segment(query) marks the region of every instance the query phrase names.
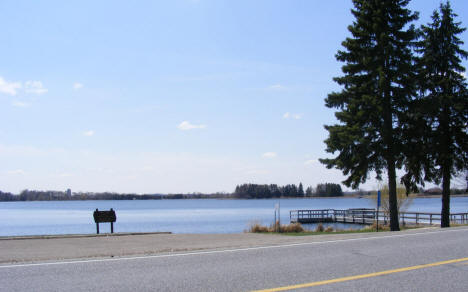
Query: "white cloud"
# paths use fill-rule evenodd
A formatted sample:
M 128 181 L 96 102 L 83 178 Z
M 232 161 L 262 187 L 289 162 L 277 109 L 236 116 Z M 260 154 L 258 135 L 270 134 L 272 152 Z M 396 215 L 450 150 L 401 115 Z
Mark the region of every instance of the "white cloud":
M 57 173 L 57 177 L 64 178 L 68 177 L 72 177 L 74 175 L 70 173 L 59 173 L 58 175 Z
M 17 90 L 21 89 L 22 86 L 20 82 L 9 82 L 3 79 L 3 77 L 0 77 L 0 93 L 2 93 L 14 96 L 17 94 Z
M 302 113 L 293 113 L 287 112 L 283 114 L 283 118 L 285 119 L 289 119 L 290 118 L 295 119 L 297 120 L 302 119 L 303 115 Z
M 82 135 L 87 136 L 92 136 L 96 133 L 92 130 L 89 130 L 82 133 L 84 134 Z
M 84 85 L 82 83 L 76 82 L 73 84 L 73 89 L 78 90 L 84 87 Z
M 462 75 L 464 79 L 468 79 L 467 78 L 466 72 L 461 72 L 461 76 Z
M 305 165 L 310 165 L 319 163 L 320 162 L 316 159 L 311 159 L 304 162 Z
M 267 158 L 273 158 L 277 157 L 277 153 L 275 152 L 265 152 L 267 153 L 263 153 L 262 156 L 262 157 Z
M 16 169 L 18 170 L 10 170 L 6 172 L 7 174 L 12 175 L 24 175 L 25 173 L 25 171 L 21 169 Z
M 25 84 L 25 92 L 28 93 L 38 94 L 39 95 L 48 92 L 48 89 L 44 88 L 42 82 L 40 81 L 27 81 Z
M 31 106 L 31 104 L 27 102 L 18 101 L 14 101 L 10 104 L 12 104 L 12 106 L 19 107 L 27 107 Z
M 252 169 L 254 170 L 249 170 L 245 172 L 245 174 L 250 175 L 265 175 L 270 173 L 266 170 L 256 169 Z
M 280 84 L 275 84 L 270 86 L 266 89 L 273 90 L 282 90 L 286 89 L 286 87 Z
M 206 125 L 202 124 L 197 125 L 193 124 L 192 124 L 188 121 L 183 121 L 177 126 L 180 130 L 184 130 L 201 129 L 206 128 Z

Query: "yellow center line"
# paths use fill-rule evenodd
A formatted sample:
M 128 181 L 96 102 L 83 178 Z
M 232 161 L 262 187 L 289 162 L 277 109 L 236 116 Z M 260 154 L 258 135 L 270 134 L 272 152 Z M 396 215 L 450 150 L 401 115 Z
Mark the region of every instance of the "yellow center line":
M 256 290 L 252 292 L 268 292 L 283 291 L 304 288 L 313 287 L 323 285 L 361 279 L 380 276 L 385 275 L 402 272 L 420 269 L 438 266 L 455 263 L 458 263 L 468 261 L 468 258 L 459 258 L 461 259 L 456 259 L 426 264 L 407 267 L 384 271 L 366 274 L 345 277 L 328 280 L 306 283 L 296 285 L 286 286 L 268 289 L 260 290 Z

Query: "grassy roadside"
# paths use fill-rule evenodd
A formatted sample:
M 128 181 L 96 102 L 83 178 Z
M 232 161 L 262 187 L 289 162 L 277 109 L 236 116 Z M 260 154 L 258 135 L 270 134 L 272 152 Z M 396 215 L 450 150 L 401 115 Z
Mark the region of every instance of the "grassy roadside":
M 377 231 L 374 225 L 358 230 L 337 230 L 329 232 L 323 231 L 311 231 L 297 232 L 293 232 L 275 233 L 278 234 L 288 236 L 311 236 L 315 235 L 336 234 L 341 234 L 364 233 L 376 233 Z M 425 225 L 421 224 L 419 225 L 400 226 L 400 231 L 416 229 L 422 228 L 433 227 L 441 227 L 437 225 Z M 383 232 L 390 231 L 389 227 L 382 226 L 382 228 L 379 224 L 379 232 Z M 451 224 L 450 227 L 457 227 L 468 226 L 468 224 Z
M 335 229 L 330 226 L 325 228 L 322 224 L 318 224 L 315 230 L 307 230 L 303 228 L 301 224 L 297 223 L 286 225 L 281 225 L 280 232 L 278 232 L 279 225 L 273 225 L 268 227 L 257 224 L 252 225 L 248 232 L 252 233 L 273 234 L 277 234 L 287 236 L 309 236 L 331 234 L 341 234 L 364 233 L 373 233 L 377 232 L 376 224 L 371 225 L 360 229 Z M 429 227 L 432 225 L 419 224 L 421 225 L 408 225 L 400 226 L 400 231 L 407 230 Z M 390 230 L 389 226 L 379 224 L 379 232 L 391 231 Z M 451 226 L 463 226 L 454 224 Z
M 322 231 L 307 231 L 295 233 L 291 232 L 281 233 L 276 233 L 278 234 L 288 236 L 307 236 L 320 235 L 341 234 L 363 233 L 377 233 L 376 229 L 364 228 L 363 229 L 351 230 L 340 230 L 328 232 Z M 401 231 L 426 227 L 428 226 L 413 226 L 411 227 L 405 227 L 401 228 L 400 227 Z M 379 232 L 385 232 L 390 230 L 388 229 L 380 229 L 379 227 Z

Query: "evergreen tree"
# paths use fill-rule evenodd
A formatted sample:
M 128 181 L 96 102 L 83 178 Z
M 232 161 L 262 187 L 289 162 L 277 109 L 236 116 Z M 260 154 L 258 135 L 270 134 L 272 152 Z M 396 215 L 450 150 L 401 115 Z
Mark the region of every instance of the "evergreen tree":
M 298 192 L 297 196 L 300 197 L 304 197 L 305 195 L 302 183 L 300 183 L 298 188 Z
M 460 23 L 453 20 L 457 16 L 452 10 L 449 2 L 440 5 L 440 12 L 434 11 L 432 18 L 432 23 L 422 27 L 423 40 L 419 44 L 419 51 L 422 55 L 420 61 L 421 91 L 422 95 L 421 102 L 424 106 L 424 112 L 429 132 L 424 137 L 428 141 L 430 160 L 425 160 L 426 168 L 431 167 L 433 179 L 437 184 L 442 178 L 442 196 L 441 227 L 450 227 L 450 188 L 451 176 L 466 168 L 468 164 L 468 94 L 466 81 L 462 73 L 466 70 L 461 64 L 461 58 L 468 58 L 468 53 L 459 47 L 464 44 L 457 35 L 461 34 L 467 28 L 462 28 Z
M 348 177 L 343 183 L 354 188 L 366 181 L 369 172 L 375 171 L 380 180 L 383 170 L 387 171 L 389 188 L 390 226 L 392 231 L 399 230 L 396 190 L 396 168 L 403 165 L 402 141 L 399 124 L 408 109 L 408 105 L 415 91 L 414 80 L 412 47 L 416 38 L 414 26 L 409 24 L 418 18 L 416 14 L 405 8 L 410 0 L 353 0 L 354 7 L 352 13 L 356 19 L 348 28 L 352 35 L 342 43 L 345 50 L 339 51 L 336 56 L 337 60 L 346 63 L 342 68 L 344 75 L 333 79 L 343 87 L 343 91 L 330 93 L 325 101 L 327 107 L 340 109 L 335 114 L 340 123 L 324 126 L 329 132 L 329 136 L 325 141 L 328 153 L 340 152 L 335 158 L 319 160 L 329 168 L 339 168 Z

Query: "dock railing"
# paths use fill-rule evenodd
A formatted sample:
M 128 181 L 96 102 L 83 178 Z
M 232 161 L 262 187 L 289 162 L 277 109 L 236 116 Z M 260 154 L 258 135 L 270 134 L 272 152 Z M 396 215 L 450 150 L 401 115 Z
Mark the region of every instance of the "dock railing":
M 305 210 L 290 210 L 290 219 L 291 223 L 297 222 L 302 223 L 323 223 L 330 222 L 358 224 L 373 224 L 377 219 L 384 224 L 388 224 L 389 218 L 387 213 L 383 211 L 378 212 L 374 209 L 362 208 L 357 209 L 327 209 Z M 431 225 L 436 224 L 440 224 L 441 218 L 441 213 L 415 212 L 399 212 L 399 219 L 402 225 L 407 225 L 408 224 L 413 225 L 426 224 Z M 468 224 L 468 212 L 466 213 L 454 213 L 450 214 L 450 221 L 454 224 Z

